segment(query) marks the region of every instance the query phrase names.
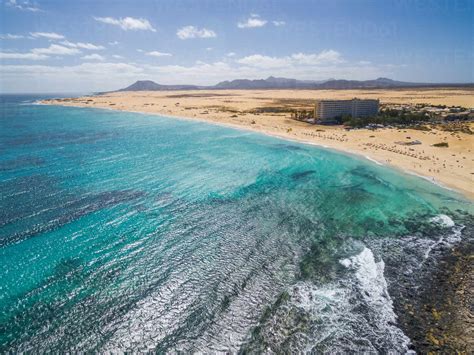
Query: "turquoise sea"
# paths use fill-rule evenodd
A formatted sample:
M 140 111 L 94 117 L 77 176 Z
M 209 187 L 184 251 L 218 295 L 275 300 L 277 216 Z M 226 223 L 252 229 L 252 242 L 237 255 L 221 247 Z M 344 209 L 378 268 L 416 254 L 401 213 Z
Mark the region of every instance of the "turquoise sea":
M 434 264 L 438 254 L 465 238 L 472 238 L 473 205 L 461 196 L 416 177 L 375 164 L 363 158 L 248 132 L 197 122 L 142 114 L 93 109 L 58 107 L 34 104 L 41 96 L 3 95 L 0 105 L 0 352 L 32 351 L 36 352 L 153 350 L 159 352 L 288 352 L 307 351 L 332 353 L 337 351 L 404 352 L 410 348 L 410 339 L 397 320 L 397 306 L 401 301 L 401 287 L 416 285 L 418 270 L 426 263 Z

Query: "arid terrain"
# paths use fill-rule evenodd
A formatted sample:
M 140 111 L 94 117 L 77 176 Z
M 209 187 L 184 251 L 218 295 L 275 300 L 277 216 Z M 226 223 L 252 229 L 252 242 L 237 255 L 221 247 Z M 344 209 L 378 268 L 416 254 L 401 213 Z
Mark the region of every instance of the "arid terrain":
M 374 130 L 362 129 L 346 131 L 342 126 L 325 126 L 308 124 L 291 119 L 290 109 L 312 109 L 315 99 L 330 98 L 347 99 L 355 97 L 380 99 L 381 104 L 410 104 L 421 103 L 452 106 L 474 107 L 474 90 L 470 88 L 427 88 L 421 89 L 362 90 L 237 90 L 159 91 L 116 92 L 77 98 L 47 100 L 43 103 L 70 106 L 87 107 L 142 112 L 207 121 L 260 132 L 271 135 L 304 142 L 321 145 L 351 153 L 359 154 L 383 164 L 387 164 L 405 171 L 420 175 L 442 185 L 459 191 L 470 198 L 474 198 L 474 154 L 474 136 L 455 123 L 441 126 L 429 126 L 424 130 L 388 128 Z M 422 144 L 414 145 L 404 145 L 400 143 L 419 140 Z M 462 126 L 472 130 L 473 123 L 464 123 Z M 449 147 L 437 147 L 432 145 L 445 142 Z

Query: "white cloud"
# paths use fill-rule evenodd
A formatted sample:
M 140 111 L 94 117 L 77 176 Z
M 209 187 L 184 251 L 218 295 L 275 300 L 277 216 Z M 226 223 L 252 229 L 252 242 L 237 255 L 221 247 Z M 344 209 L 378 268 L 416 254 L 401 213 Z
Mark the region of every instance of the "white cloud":
M 112 55 L 113 58 L 118 59 L 123 59 L 124 57 L 120 55 Z
M 116 61 L 122 57 L 115 55 L 111 56 L 113 62 L 102 61 L 84 62 L 80 65 L 7 65 L 3 63 L 0 67 L 0 87 L 11 92 L 27 91 L 31 92 L 60 91 L 102 91 L 118 89 L 124 87 L 137 80 L 154 80 L 164 84 L 183 84 L 212 85 L 220 81 L 246 78 L 251 79 L 260 79 L 270 76 L 274 76 L 308 80 L 318 80 L 327 79 L 332 77 L 359 80 L 393 75 L 396 68 L 381 64 L 369 64 L 365 62 L 354 62 L 344 61 L 341 54 L 335 51 L 328 50 L 317 53 L 297 53 L 279 57 L 265 56 L 261 54 L 256 54 L 235 60 L 227 58 L 223 61 L 211 62 L 196 61 L 193 65 L 167 65 L 128 63 Z M 35 53 L 6 53 L 7 58 L 18 59 L 46 59 L 47 55 Z M 5 53 L 0 53 L 0 58 L 5 58 Z
M 63 35 L 55 33 L 56 32 L 31 32 L 30 35 L 35 38 L 40 38 L 40 37 L 49 39 L 54 40 L 64 39 L 65 38 Z
M 220 81 L 228 79 L 230 75 L 236 75 L 239 71 L 238 69 L 227 63 L 222 62 L 206 63 L 198 60 L 194 65 L 189 66 L 173 65 L 168 65 L 156 66 L 150 65 L 144 66 L 144 71 L 147 75 L 148 78 L 160 78 L 160 83 L 169 84 L 177 83 L 178 84 L 197 83 L 206 85 L 209 84 L 214 84 Z
M 215 48 L 211 47 L 208 47 L 207 46 L 206 51 L 211 51 Z
M 2 68 L 0 68 L 1 72 L 7 74 L 18 74 L 22 73 L 43 75 L 44 74 L 62 74 L 60 73 L 68 74 L 72 73 L 81 74 L 91 74 L 104 75 L 106 76 L 112 73 L 129 73 L 134 75 L 143 71 L 143 69 L 136 67 L 136 66 L 124 63 L 83 63 L 79 65 L 69 66 L 59 66 L 37 65 L 6 65 Z
M 101 22 L 107 24 L 119 26 L 122 30 L 148 30 L 153 32 L 157 32 L 156 31 L 148 20 L 143 18 L 139 18 L 127 17 L 123 18 L 101 17 L 94 17 L 95 21 Z
M 6 5 L 23 11 L 27 11 L 36 12 L 41 11 L 41 9 L 35 5 L 31 4 L 32 3 L 28 0 L 6 0 Z
M 67 92 L 82 91 L 90 92 L 97 91 L 112 90 L 126 86 L 138 79 L 144 79 L 149 78 L 148 74 L 143 72 L 143 69 L 136 66 L 124 63 L 96 62 L 87 62 L 79 65 L 69 66 L 35 65 L 4 65 L 0 66 L 0 87 L 7 88 L 12 92 L 56 92 L 59 90 Z
M 212 38 L 217 36 L 215 32 L 211 30 L 204 28 L 200 29 L 196 27 L 192 26 L 186 26 L 179 29 L 178 28 L 177 34 L 178 38 L 183 39 L 181 40 L 196 38 Z
M 90 50 L 102 50 L 106 48 L 100 45 L 95 45 L 90 43 L 86 43 L 80 42 L 74 43 L 67 40 L 59 42 L 63 45 L 74 48 L 78 48 Z
M 119 42 L 117 41 L 111 41 L 113 42 L 108 42 L 109 45 L 114 46 L 119 44 Z
M 262 27 L 266 25 L 268 21 L 261 19 L 259 15 L 257 14 L 251 14 L 249 18 L 244 22 L 239 22 L 237 23 L 237 27 L 242 28 L 253 28 Z
M 232 57 L 236 55 L 236 53 L 234 52 L 231 52 L 227 53 L 227 55 L 228 57 Z
M 73 55 L 81 53 L 80 50 L 74 48 L 70 48 L 55 44 L 51 44 L 48 48 L 34 48 L 29 52 L 25 53 L 3 52 L 0 55 L 0 59 L 15 59 L 38 60 L 44 60 L 56 55 Z
M 33 53 L 22 53 L 4 52 L 0 52 L 0 59 L 16 59 L 37 60 L 44 60 L 50 57 L 46 56 L 48 55 Z
M 313 54 L 297 53 L 290 56 L 278 57 L 272 57 L 259 54 L 256 54 L 244 57 L 237 60 L 238 63 L 255 67 L 266 68 L 280 68 L 299 65 L 315 65 L 338 64 L 344 62 L 340 53 L 334 50 L 323 50 L 322 52 Z
M 172 54 L 171 53 L 167 53 L 156 51 L 152 51 L 150 52 L 146 52 L 146 55 L 150 56 L 159 57 L 172 56 Z
M 26 37 L 22 35 L 16 35 L 8 33 L 4 35 L 0 35 L 0 39 L 4 39 L 11 40 L 22 39 Z
M 339 63 L 343 62 L 343 60 L 340 53 L 334 50 L 323 50 L 322 52 L 315 54 L 311 54 L 297 53 L 292 55 L 291 58 L 299 64 L 314 65 L 322 64 L 327 63 Z
M 276 21 L 272 21 L 273 25 L 279 27 L 279 26 L 283 26 L 287 24 L 286 23 L 285 21 L 278 21 L 274 20 Z
M 75 48 L 70 48 L 63 46 L 55 44 L 51 44 L 48 48 L 35 48 L 31 50 L 31 53 L 37 54 L 48 55 L 73 55 L 81 53 L 81 51 Z
M 291 63 L 288 57 L 271 57 L 258 54 L 247 56 L 237 60 L 238 63 L 255 67 L 270 68 L 275 68 L 284 67 L 290 65 Z
M 220 81 L 246 78 L 251 79 L 261 79 L 272 75 L 275 76 L 299 79 L 304 80 L 318 80 L 327 79 L 333 77 L 340 77 L 359 80 L 378 77 L 383 75 L 390 75 L 391 72 L 384 67 L 380 66 L 362 66 L 350 63 L 325 65 L 292 65 L 279 68 L 275 67 L 259 67 L 247 65 L 242 65 L 225 62 L 206 63 L 201 61 L 189 66 L 171 65 L 153 66 L 151 65 L 142 67 L 147 78 L 159 78 L 161 84 L 189 84 L 206 85 L 215 84 Z
M 89 54 L 91 55 L 86 55 L 80 58 L 87 61 L 104 61 L 105 59 L 105 57 L 101 55 L 97 54 Z

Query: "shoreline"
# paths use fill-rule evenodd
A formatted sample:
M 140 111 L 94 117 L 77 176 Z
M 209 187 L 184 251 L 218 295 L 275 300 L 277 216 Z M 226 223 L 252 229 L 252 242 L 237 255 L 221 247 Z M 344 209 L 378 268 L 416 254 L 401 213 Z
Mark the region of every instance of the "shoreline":
M 142 111 L 124 110 L 105 107 L 95 107 L 79 106 L 45 103 L 40 101 L 38 104 L 45 105 L 82 108 L 91 109 L 97 109 L 131 113 L 158 116 L 174 119 L 205 123 L 218 126 L 235 129 L 248 132 L 262 134 L 270 137 L 277 138 L 295 143 L 305 144 L 325 149 L 333 150 L 339 153 L 353 155 L 355 155 L 359 158 L 364 158 L 377 165 L 382 166 L 389 167 L 403 173 L 421 178 L 439 187 L 456 193 L 471 201 L 474 201 L 474 192 L 468 194 L 464 191 L 455 187 L 450 187 L 443 184 L 438 181 L 432 176 L 422 175 L 408 169 L 404 169 L 392 164 L 385 164 L 376 159 L 359 152 L 336 147 L 332 147 L 322 144 L 305 140 L 301 140 L 297 138 L 294 139 L 284 135 L 276 134 L 244 127 L 239 125 L 228 123 L 211 121 L 198 117 L 192 117 L 164 114 Z
M 283 114 L 252 113 L 248 111 L 237 111 L 232 107 L 217 106 L 222 104 L 229 105 L 229 101 L 234 100 L 237 106 L 254 107 L 247 102 L 253 99 L 261 106 L 263 99 L 268 106 L 273 102 L 265 97 L 243 97 L 241 92 L 221 93 L 157 92 L 122 92 L 117 94 L 91 96 L 67 99 L 52 99 L 40 100 L 41 104 L 71 107 L 94 108 L 143 114 L 156 115 L 173 119 L 202 122 L 249 132 L 253 132 L 294 142 L 329 149 L 364 158 L 378 165 L 393 168 L 406 174 L 417 176 L 438 186 L 459 194 L 470 201 L 474 201 L 474 166 L 471 151 L 474 146 L 474 139 L 472 135 L 443 131 L 435 129 L 429 132 L 411 129 L 391 128 L 372 130 L 362 129 L 347 131 L 339 126 L 330 126 L 312 125 L 292 120 Z M 424 141 L 422 145 L 411 146 L 396 145 L 395 142 L 408 139 Z M 441 141 L 449 141 L 449 148 L 436 148 L 431 144 Z M 246 92 L 247 95 L 269 94 L 265 92 Z M 286 92 L 280 90 L 279 95 Z
M 405 299 L 391 294 L 395 304 L 392 308 L 397 315 L 397 323 L 403 331 L 411 340 L 411 346 L 418 351 L 466 351 L 470 345 L 470 336 L 466 327 L 469 323 L 469 295 L 472 295 L 472 269 L 467 268 L 472 257 L 472 248 L 462 242 L 450 248 L 440 250 L 440 254 L 429 258 L 430 262 L 423 266 L 423 274 L 410 285 L 406 285 L 407 294 Z M 330 146 L 278 133 L 262 131 L 226 122 L 217 122 L 204 119 L 200 117 L 190 117 L 134 110 L 119 110 L 107 107 L 73 106 L 81 108 L 92 108 L 128 112 L 136 114 L 157 115 L 165 118 L 206 123 L 238 130 L 242 132 L 262 134 L 296 143 L 320 147 L 345 154 L 356 155 L 358 159 L 366 159 L 375 164 L 398 170 L 403 173 L 417 176 L 446 189 L 453 191 L 450 187 L 444 186 L 432 177 L 424 176 L 395 165 L 383 163 L 367 154 Z M 458 296 L 461 291 L 466 292 L 467 296 Z M 58 104 L 42 103 L 44 105 L 56 105 Z M 398 269 L 395 264 L 394 269 L 396 273 Z M 74 105 L 61 105 L 69 107 Z M 459 333 L 462 329 L 464 333 Z

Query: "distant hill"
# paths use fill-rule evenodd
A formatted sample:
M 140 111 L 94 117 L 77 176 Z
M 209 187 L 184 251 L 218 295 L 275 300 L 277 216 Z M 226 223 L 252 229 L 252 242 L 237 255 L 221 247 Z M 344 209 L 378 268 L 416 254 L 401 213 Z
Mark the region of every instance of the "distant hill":
M 411 87 L 433 85 L 431 84 L 416 83 L 397 81 L 386 78 L 378 78 L 374 80 L 356 81 L 358 80 L 333 80 L 327 81 L 319 85 L 319 88 L 328 89 L 345 89 L 368 88 L 386 88 L 407 87 Z
M 144 80 L 142 81 L 137 81 L 133 84 L 125 88 L 118 90 L 119 91 L 150 91 L 171 90 L 192 90 L 197 89 L 200 87 L 192 85 L 161 85 L 154 82 L 150 80 Z
M 326 82 L 326 80 L 322 81 L 301 80 L 284 78 L 279 78 L 271 76 L 266 79 L 251 80 L 247 79 L 239 79 L 231 81 L 224 81 L 219 83 L 211 88 L 218 89 L 291 89 L 312 88 Z
M 266 79 L 259 79 L 255 80 L 245 79 L 238 79 L 230 81 L 222 81 L 215 85 L 211 86 L 181 85 L 161 85 L 149 80 L 142 81 L 138 81 L 131 85 L 117 91 L 154 91 L 177 90 L 193 90 L 206 89 L 210 90 L 217 89 L 354 89 L 399 88 L 422 87 L 473 87 L 474 84 L 425 83 L 416 83 L 397 81 L 383 77 L 372 80 L 366 80 L 362 81 L 356 80 L 329 79 L 320 81 L 291 79 L 287 78 L 280 78 L 271 76 Z

